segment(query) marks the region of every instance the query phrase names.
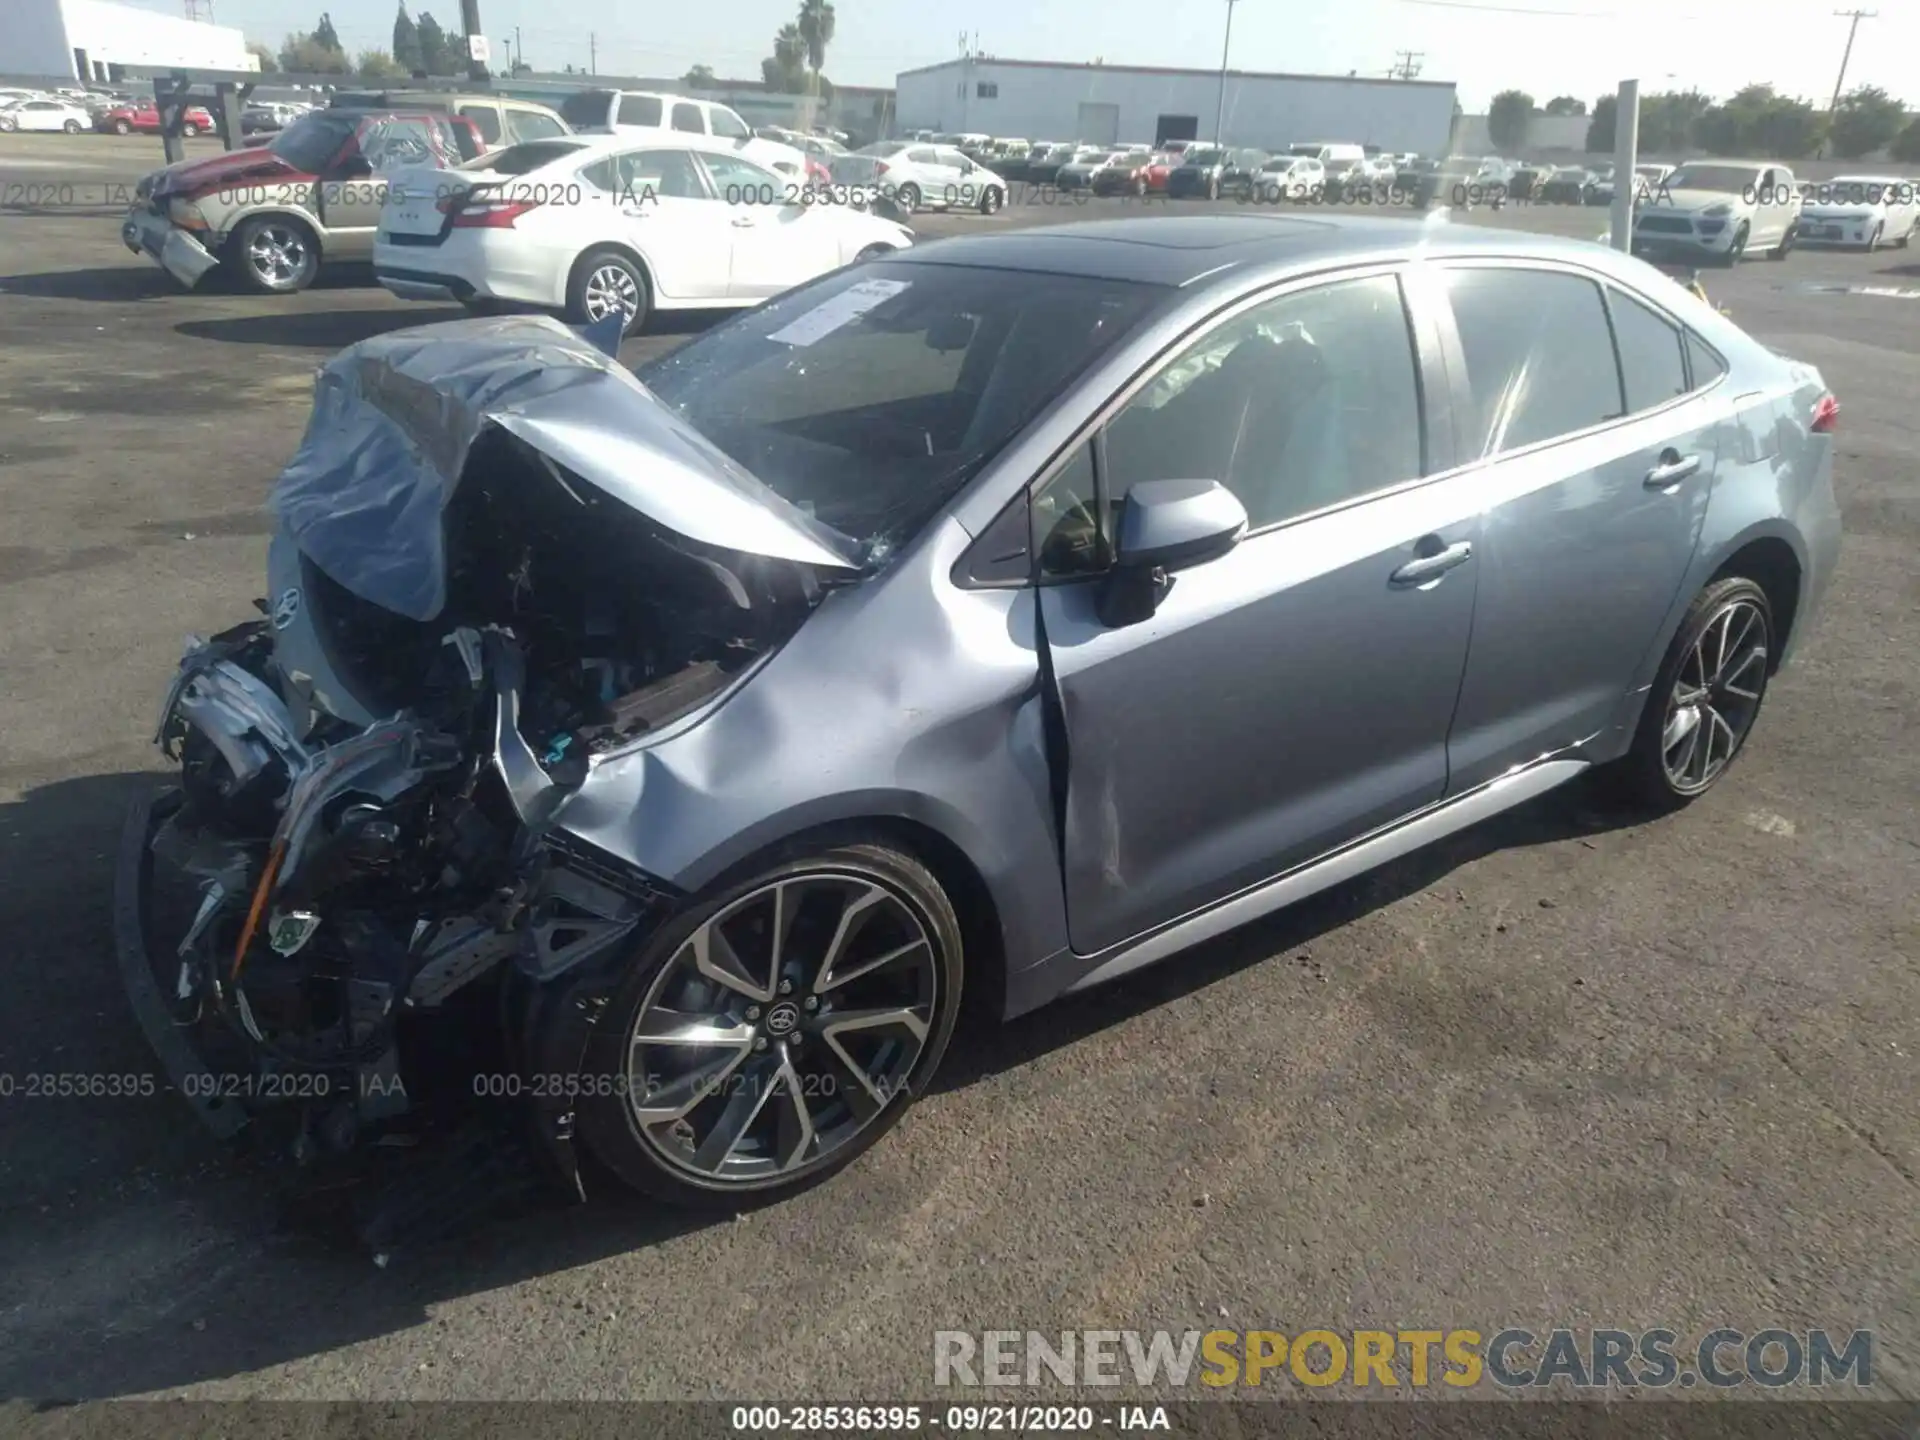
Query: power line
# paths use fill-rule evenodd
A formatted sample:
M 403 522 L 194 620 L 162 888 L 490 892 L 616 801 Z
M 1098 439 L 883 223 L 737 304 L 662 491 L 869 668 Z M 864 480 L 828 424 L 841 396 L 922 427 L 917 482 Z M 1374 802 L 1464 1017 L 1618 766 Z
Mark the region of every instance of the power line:
M 1418 76 L 1421 71 L 1425 52 L 1397 51 L 1395 63 L 1387 72 L 1389 78 L 1411 81 Z

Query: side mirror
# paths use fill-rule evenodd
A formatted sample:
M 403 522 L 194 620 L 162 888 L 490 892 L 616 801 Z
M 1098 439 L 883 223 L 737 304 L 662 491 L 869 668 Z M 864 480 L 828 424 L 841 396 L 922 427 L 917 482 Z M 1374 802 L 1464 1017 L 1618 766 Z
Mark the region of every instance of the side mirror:
M 1171 572 L 1216 559 L 1230 551 L 1244 536 L 1250 522 L 1241 501 L 1217 481 L 1205 479 L 1172 479 L 1137 483 L 1129 490 L 1119 516 L 1115 559 L 1098 599 L 1097 610 L 1102 623 L 1117 628 L 1149 619 L 1172 586 Z

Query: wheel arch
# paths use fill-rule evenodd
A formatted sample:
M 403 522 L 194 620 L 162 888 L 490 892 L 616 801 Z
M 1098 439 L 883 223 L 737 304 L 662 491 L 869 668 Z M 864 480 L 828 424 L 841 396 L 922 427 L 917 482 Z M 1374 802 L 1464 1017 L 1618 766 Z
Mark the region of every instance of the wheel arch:
M 1805 572 L 1804 561 L 1793 545 L 1780 534 L 1760 532 L 1735 546 L 1709 576 L 1707 585 L 1738 575 L 1753 580 L 1766 594 L 1773 621 L 1776 642 L 1769 658 L 1769 674 L 1777 672 L 1790 644 L 1799 609 Z
M 601 239 L 585 245 L 576 256 L 569 267 L 563 294 L 570 294 L 574 283 L 589 256 L 604 251 L 611 251 L 619 254 L 637 266 L 648 291 L 649 304 L 657 305 L 661 295 L 655 272 L 648 258 L 629 242 L 616 239 Z
M 301 226 L 313 242 L 318 260 L 324 264 L 329 250 L 329 236 L 325 227 L 313 216 L 297 208 L 281 205 L 265 205 L 238 212 L 225 225 L 225 239 L 222 246 L 223 253 L 229 256 L 243 227 L 253 221 L 267 219 L 283 220 Z

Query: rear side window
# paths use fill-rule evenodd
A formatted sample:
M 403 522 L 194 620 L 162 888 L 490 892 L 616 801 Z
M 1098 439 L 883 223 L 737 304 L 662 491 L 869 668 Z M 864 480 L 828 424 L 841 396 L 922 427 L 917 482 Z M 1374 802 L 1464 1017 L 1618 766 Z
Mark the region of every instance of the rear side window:
M 658 128 L 662 126 L 663 104 L 658 97 L 624 94 L 619 99 L 617 124 Z
M 690 103 L 683 102 L 673 105 L 671 128 L 676 131 L 699 134 L 706 133 L 704 119 L 698 106 Z
M 473 123 L 485 143 L 490 146 L 498 144 L 502 137 L 501 123 L 497 110 L 492 106 L 480 104 L 467 104 L 461 106 L 458 113 Z
M 595 129 L 607 126 L 614 111 L 614 93 L 606 90 L 589 90 L 575 93 L 564 98 L 559 107 L 562 118 L 575 129 Z
M 1471 453 L 1489 457 L 1573 433 L 1623 415 L 1622 389 L 1606 310 L 1598 284 L 1571 274 L 1542 271 L 1464 268 L 1449 272 L 1447 283 L 1465 361 L 1471 398 L 1464 422 L 1464 443 Z
M 1697 390 L 1713 383 L 1727 373 L 1728 367 L 1722 358 L 1697 337 L 1688 332 L 1685 338 L 1685 348 L 1692 388 Z
M 1607 292 L 1625 392 L 1626 412 L 1630 414 L 1657 407 L 1687 392 L 1684 355 L 1680 331 L 1641 303 L 1615 288 Z
M 524 175 L 572 155 L 580 148 L 577 143 L 569 141 L 554 142 L 548 141 L 512 145 L 471 163 L 470 168 L 483 168 L 488 171 L 514 176 Z
M 913 163 L 918 164 L 934 164 L 938 163 L 935 152 L 930 149 L 922 149 L 909 150 L 907 158 Z

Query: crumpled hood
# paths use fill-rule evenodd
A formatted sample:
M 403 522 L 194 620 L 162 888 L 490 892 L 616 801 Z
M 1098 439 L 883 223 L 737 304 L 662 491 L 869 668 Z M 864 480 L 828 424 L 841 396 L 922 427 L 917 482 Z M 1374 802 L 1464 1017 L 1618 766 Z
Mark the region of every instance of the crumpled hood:
M 313 179 L 266 148 L 248 147 L 214 156 L 177 162 L 166 167 L 154 177 L 154 192 L 158 195 L 202 193 L 245 183 L 261 184 L 309 180 Z
M 462 476 L 471 448 L 489 426 L 497 426 L 667 530 L 700 544 L 848 573 L 859 567 L 854 543 L 779 497 L 678 417 L 620 365 L 579 334 L 547 316 L 510 316 L 430 325 L 372 338 L 344 350 L 319 372 L 310 422 L 300 447 L 272 490 L 271 506 L 296 544 L 331 578 L 363 598 L 417 621 L 434 618 L 446 602 L 444 511 Z

